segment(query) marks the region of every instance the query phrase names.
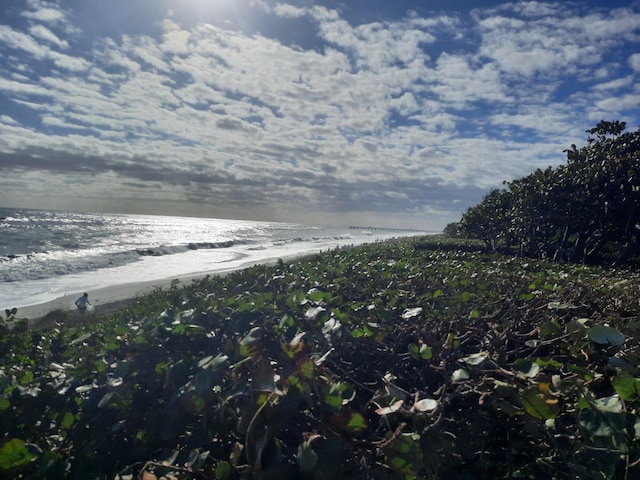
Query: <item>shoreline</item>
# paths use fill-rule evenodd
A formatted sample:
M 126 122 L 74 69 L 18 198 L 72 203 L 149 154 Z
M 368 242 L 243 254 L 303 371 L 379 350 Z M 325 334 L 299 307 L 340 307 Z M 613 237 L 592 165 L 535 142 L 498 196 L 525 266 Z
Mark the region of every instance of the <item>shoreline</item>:
M 272 258 L 257 262 L 251 262 L 235 267 L 230 267 L 184 275 L 142 282 L 124 283 L 88 291 L 89 301 L 94 308 L 89 311 L 82 313 L 78 311 L 75 305 L 75 300 L 84 292 L 78 292 L 62 296 L 46 302 L 16 308 L 18 309 L 14 319 L 21 320 L 27 319 L 29 328 L 39 327 L 65 318 L 73 320 L 88 318 L 97 314 L 104 315 L 118 310 L 159 289 L 165 289 L 177 281 L 180 287 L 185 286 L 193 280 L 198 280 L 210 276 L 221 276 L 256 265 L 267 265 L 274 264 L 279 260 L 291 262 L 315 255 L 317 251 L 311 251 L 283 257 Z

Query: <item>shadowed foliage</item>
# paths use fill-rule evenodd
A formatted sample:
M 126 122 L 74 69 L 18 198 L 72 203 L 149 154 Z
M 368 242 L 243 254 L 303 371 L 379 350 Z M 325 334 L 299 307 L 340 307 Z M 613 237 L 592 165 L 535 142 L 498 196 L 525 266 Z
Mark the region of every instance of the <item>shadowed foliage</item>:
M 0 447 L 0 475 L 9 478 L 177 478 L 181 479 L 300 478 L 430 478 L 434 479 L 501 478 L 606 479 L 638 476 L 640 387 L 638 350 L 640 281 L 636 272 L 618 273 L 585 266 L 522 260 L 502 255 L 481 253 L 478 249 L 433 237 L 400 240 L 332 251 L 297 262 L 254 267 L 223 277 L 211 277 L 144 297 L 116 313 L 82 324 L 35 330 L 6 332 L 0 341 L 0 424 L 4 433 Z
M 618 121 L 610 122 L 601 121 L 596 127 L 587 131 L 590 135 L 585 146 L 579 149 L 574 145 L 567 151 L 567 164 L 555 168 L 539 169 L 526 177 L 507 183 L 506 189 L 492 191 L 476 206 L 469 208 L 462 218 L 459 229 L 465 236 L 482 240 L 490 250 L 502 249 L 537 258 L 554 258 L 562 261 L 619 266 L 627 264 L 637 265 L 640 260 L 640 129 L 634 132 L 625 132 L 626 124 Z

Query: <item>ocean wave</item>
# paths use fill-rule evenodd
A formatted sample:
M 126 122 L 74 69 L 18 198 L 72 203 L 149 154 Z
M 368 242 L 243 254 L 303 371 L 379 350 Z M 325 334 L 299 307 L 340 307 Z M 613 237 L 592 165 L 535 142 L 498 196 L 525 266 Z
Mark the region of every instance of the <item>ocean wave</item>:
M 334 235 L 321 236 L 307 237 L 294 237 L 286 239 L 282 239 L 274 241 L 274 245 L 284 245 L 294 243 L 310 243 L 318 243 L 330 241 L 341 241 L 354 240 L 355 237 L 349 234 L 336 234 Z
M 10 254 L 0 257 L 0 282 L 10 282 L 45 279 L 56 276 L 72 274 L 121 266 L 140 261 L 143 257 L 173 255 L 195 250 L 210 250 L 230 248 L 236 246 L 249 244 L 252 242 L 245 240 L 232 240 L 216 242 L 199 242 L 176 245 L 162 245 L 139 248 L 123 251 L 98 254 L 80 250 L 74 250 L 50 252 L 33 252 L 29 254 L 17 255 Z

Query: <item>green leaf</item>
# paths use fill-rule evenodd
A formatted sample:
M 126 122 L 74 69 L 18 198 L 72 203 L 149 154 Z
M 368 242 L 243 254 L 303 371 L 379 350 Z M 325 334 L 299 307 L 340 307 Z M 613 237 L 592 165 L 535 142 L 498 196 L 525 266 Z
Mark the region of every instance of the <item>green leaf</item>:
M 268 392 L 272 393 L 276 391 L 275 378 L 275 373 L 268 360 L 264 359 L 257 363 L 254 373 L 252 383 L 253 389 L 257 391 Z
M 358 412 L 352 412 L 351 417 L 349 421 L 346 426 L 346 430 L 352 433 L 357 433 L 367 429 L 367 424 L 365 419 L 363 415 Z
M 316 307 L 310 308 L 305 312 L 305 318 L 311 321 L 316 321 L 319 323 L 323 323 L 329 319 L 331 314 L 328 310 L 322 307 Z
M 397 436 L 386 445 L 384 450 L 387 458 L 387 463 L 389 467 L 399 473 L 404 474 L 406 479 L 411 478 L 416 478 L 422 467 L 423 450 L 420 444 L 420 435 L 416 433 L 404 433 Z
M 453 382 L 458 382 L 466 380 L 469 378 L 469 374 L 467 370 L 460 368 L 461 369 L 456 369 L 452 374 L 452 378 L 451 378 Z
M 214 357 L 210 356 L 205 357 L 199 361 L 198 366 L 200 368 L 208 370 L 215 371 L 226 364 L 229 358 L 227 355 L 219 354 Z
M 231 464 L 225 461 L 221 461 L 216 465 L 215 470 L 215 476 L 216 480 L 226 480 L 230 477 L 231 471 Z
M 640 379 L 635 378 L 627 372 L 623 371 L 611 379 L 611 382 L 618 395 L 624 400 L 630 401 L 640 397 Z
M 467 356 L 461 359 L 465 363 L 472 366 L 477 366 L 481 364 L 490 357 L 488 352 L 479 352 Z
M 543 359 L 538 357 L 535 361 L 540 367 L 546 367 L 559 368 L 563 366 L 563 364 L 562 363 L 552 359 Z
M 461 342 L 457 338 L 457 336 L 453 333 L 449 333 L 445 342 L 444 347 L 448 349 L 455 350 L 459 348 Z
M 594 342 L 600 344 L 607 344 L 616 346 L 620 346 L 624 344 L 626 338 L 624 334 L 623 334 L 615 328 L 603 325 L 594 325 L 589 331 L 589 338 Z
M 8 410 L 7 409 L 11 407 L 11 402 L 7 399 L 3 397 L 0 397 L 0 411 Z
M 548 309 L 557 310 L 575 309 L 576 308 L 574 305 L 562 303 L 561 302 L 553 301 L 554 302 L 549 302 L 547 306 Z
M 75 392 L 78 393 L 85 393 L 93 389 L 95 385 L 91 384 L 86 384 L 88 385 L 83 385 L 76 387 Z
M 416 344 L 409 344 L 408 350 L 412 358 L 418 359 L 427 360 L 431 359 L 433 355 L 431 348 L 427 345 L 423 343 L 419 346 Z
M 75 420 L 75 419 L 74 415 L 70 412 L 66 412 L 61 422 L 61 427 L 64 428 L 70 428 L 73 424 Z
M 70 345 L 72 346 L 83 342 L 91 337 L 92 335 L 91 333 L 87 333 L 85 334 L 84 334 L 70 342 L 69 346 Z
M 584 380 L 589 381 L 593 380 L 594 376 L 594 372 L 593 372 L 587 368 L 577 365 L 573 364 L 569 364 L 568 366 L 569 370 L 582 376 Z
M 98 408 L 103 408 L 109 404 L 115 393 L 112 389 L 111 391 L 106 392 L 98 404 Z
M 243 346 L 249 346 L 257 344 L 259 342 L 262 335 L 262 327 L 253 327 L 249 332 L 241 341 L 240 344 Z
M 623 412 L 622 413 L 593 410 L 584 410 L 580 415 L 579 422 L 580 426 L 592 437 L 601 437 L 609 439 L 622 436 L 627 436 L 628 432 L 633 429 L 635 422 L 635 415 Z
M 23 465 L 37 457 L 28 450 L 25 442 L 21 439 L 13 438 L 4 444 L 0 449 L 0 469 L 8 469 Z
M 107 366 L 106 362 L 102 359 L 99 359 L 94 362 L 96 369 L 99 373 L 101 373 L 105 371 Z
M 558 322 L 552 321 L 543 323 L 540 327 L 540 336 L 543 338 L 552 338 L 557 337 L 563 334 L 563 330 L 561 326 Z
M 558 415 L 557 407 L 546 402 L 542 395 L 539 391 L 537 387 L 533 387 L 522 392 L 520 399 L 527 412 L 533 417 L 541 419 L 553 419 Z
M 311 291 L 308 296 L 310 300 L 315 302 L 326 301 L 330 300 L 332 295 L 330 293 L 324 292 L 317 290 L 313 291 Z
M 297 454 L 296 459 L 301 471 L 306 472 L 310 472 L 314 469 L 316 465 L 318 460 L 318 456 L 311 446 L 307 440 L 298 446 L 298 450 Z
M 364 332 L 363 329 L 359 328 L 355 328 L 351 333 L 354 339 L 355 338 L 360 338 L 364 336 Z
M 315 369 L 314 363 L 312 360 L 308 359 L 304 361 L 300 363 L 299 362 L 298 368 L 303 377 L 309 379 L 313 378 Z
M 205 367 L 213 358 L 214 357 L 210 355 L 201 359 L 198 363 L 198 367 L 201 368 Z
M 331 411 L 335 412 L 339 411 L 342 407 L 343 400 L 341 395 L 338 395 L 335 394 L 331 395 L 327 395 L 324 399 L 325 404 L 329 406 Z
M 540 370 L 540 366 L 534 361 L 530 359 L 517 359 L 514 363 L 514 369 L 522 376 L 532 378 L 538 374 Z
M 210 451 L 203 451 L 201 452 L 199 448 L 194 448 L 190 453 L 189 458 L 187 462 L 191 470 L 196 471 L 200 470 L 210 455 Z
M 418 316 L 422 313 L 423 309 L 422 307 L 417 307 L 413 308 L 409 308 L 404 310 L 401 316 L 404 319 L 410 319 Z
M 618 413 L 622 412 L 623 406 L 619 395 L 614 395 L 598 399 L 593 401 L 593 405 L 597 410 L 602 411 Z
M 584 397 L 581 397 L 576 404 L 578 408 L 582 410 L 585 409 L 591 409 L 591 405 L 588 400 Z
M 214 386 L 218 384 L 222 377 L 218 372 L 211 370 L 200 370 L 195 376 L 192 382 L 196 392 L 199 394 L 204 394 L 210 392 Z
M 282 343 L 282 348 L 285 353 L 290 357 L 288 358 L 293 358 L 304 350 L 305 345 L 304 338 L 306 336 L 306 332 L 300 332 L 288 343 Z
M 26 385 L 30 383 L 34 378 L 34 376 L 33 372 L 29 371 L 26 371 L 22 377 L 20 381 L 20 382 L 22 385 Z

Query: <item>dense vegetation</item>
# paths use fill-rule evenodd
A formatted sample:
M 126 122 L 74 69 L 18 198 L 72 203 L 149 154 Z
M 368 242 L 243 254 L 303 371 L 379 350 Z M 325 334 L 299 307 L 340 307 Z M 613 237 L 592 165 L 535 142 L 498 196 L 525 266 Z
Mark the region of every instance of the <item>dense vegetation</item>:
M 463 215 L 459 228 L 462 235 L 483 240 L 491 250 L 519 251 L 523 255 L 538 258 L 555 258 L 562 261 L 619 266 L 627 264 L 640 265 L 640 128 L 634 132 L 625 132 L 626 124 L 618 121 L 608 122 L 602 121 L 594 128 L 587 131 L 590 135 L 585 146 L 579 149 L 574 145 L 567 151 L 567 164 L 536 171 L 525 177 L 505 184 L 507 188 L 490 192 L 478 205 L 471 208 Z M 455 233 L 456 225 L 447 226 L 448 233 Z
M 255 267 L 223 277 L 209 278 L 144 297 L 115 314 L 72 326 L 61 323 L 49 329 L 16 329 L 0 338 L 0 478 L 230 479 L 245 478 L 407 478 L 460 479 L 534 478 L 571 479 L 640 478 L 640 380 L 639 376 L 640 282 L 639 274 L 482 253 L 475 246 L 441 243 L 435 238 L 416 238 L 332 251 L 297 262 Z

